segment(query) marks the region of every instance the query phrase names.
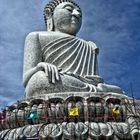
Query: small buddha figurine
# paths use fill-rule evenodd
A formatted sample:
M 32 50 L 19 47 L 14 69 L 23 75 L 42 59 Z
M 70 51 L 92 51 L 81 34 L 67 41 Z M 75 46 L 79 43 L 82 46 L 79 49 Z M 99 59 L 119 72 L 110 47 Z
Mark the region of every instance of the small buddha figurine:
M 70 0 L 51 0 L 46 6 L 44 10 L 45 23 L 47 27 L 47 31 L 43 31 L 33 32 L 29 34 L 26 38 L 25 42 L 24 57 L 23 83 L 25 88 L 26 98 L 30 98 L 34 96 L 38 96 L 43 94 L 63 92 L 109 92 L 122 93 L 122 91 L 119 87 L 105 84 L 103 80 L 99 75 L 98 70 L 97 57 L 99 50 L 95 44 L 95 43 L 78 38 L 76 35 L 80 29 L 82 22 L 82 13 L 80 8 L 74 1 Z

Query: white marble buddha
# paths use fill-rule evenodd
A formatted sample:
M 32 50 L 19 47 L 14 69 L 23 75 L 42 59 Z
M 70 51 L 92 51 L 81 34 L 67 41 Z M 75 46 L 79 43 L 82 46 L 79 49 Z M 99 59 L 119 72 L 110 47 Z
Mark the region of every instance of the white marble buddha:
M 26 37 L 24 55 L 24 63 L 23 80 L 25 88 L 26 98 L 30 98 L 30 97 L 44 94 L 62 92 L 111 92 L 122 93 L 122 91 L 119 87 L 105 84 L 103 83 L 103 79 L 99 76 L 98 69 L 97 59 L 97 55 L 99 51 L 95 44 L 95 43 L 78 38 L 76 35 L 80 28 L 82 23 L 82 13 L 80 7 L 75 3 L 71 0 L 54 0 L 50 2 L 50 3 L 46 5 L 44 12 L 45 21 L 47 26 L 47 31 L 41 32 L 32 32 Z

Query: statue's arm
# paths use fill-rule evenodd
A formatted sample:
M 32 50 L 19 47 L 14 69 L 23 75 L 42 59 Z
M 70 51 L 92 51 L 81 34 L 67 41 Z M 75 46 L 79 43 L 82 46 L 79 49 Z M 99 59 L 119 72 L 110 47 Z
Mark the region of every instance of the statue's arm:
M 40 45 L 39 40 L 39 36 L 37 32 L 33 32 L 29 34 L 28 34 L 25 40 L 24 53 L 24 58 L 23 73 L 23 83 L 26 88 L 27 83 L 32 76 L 34 74 L 38 71 L 37 67 L 36 67 L 38 63 L 40 63 L 42 60 L 42 54 Z
M 56 79 L 58 82 L 59 78 L 59 74 L 58 70 L 55 65 L 53 65 L 49 63 L 43 61 L 42 58 L 42 54 L 39 38 L 39 33 L 35 32 L 31 33 L 26 37 L 25 43 L 24 54 L 24 58 L 23 75 L 23 83 L 25 88 L 27 84 L 30 79 L 36 72 L 40 71 L 44 71 L 44 72 L 48 78 L 50 83 L 55 83 Z
M 88 41 L 89 45 L 91 46 L 92 50 L 93 57 L 91 58 L 93 59 L 89 60 L 93 62 L 93 66 L 92 70 L 93 70 L 91 75 L 85 75 L 84 77 L 90 80 L 92 80 L 92 82 L 98 84 L 99 83 L 103 83 L 104 82 L 102 78 L 99 76 L 98 67 L 97 55 L 99 54 L 99 49 L 94 42 Z

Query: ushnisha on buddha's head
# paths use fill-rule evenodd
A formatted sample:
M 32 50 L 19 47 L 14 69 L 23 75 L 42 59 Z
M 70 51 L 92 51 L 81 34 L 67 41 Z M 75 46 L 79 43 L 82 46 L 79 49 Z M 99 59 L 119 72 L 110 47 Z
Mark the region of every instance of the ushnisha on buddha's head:
M 48 31 L 56 31 L 69 34 L 72 35 L 76 35 L 78 32 L 81 26 L 82 22 L 82 13 L 80 8 L 76 3 L 71 0 L 52 0 L 45 6 L 44 11 L 44 15 L 45 21 L 47 28 Z

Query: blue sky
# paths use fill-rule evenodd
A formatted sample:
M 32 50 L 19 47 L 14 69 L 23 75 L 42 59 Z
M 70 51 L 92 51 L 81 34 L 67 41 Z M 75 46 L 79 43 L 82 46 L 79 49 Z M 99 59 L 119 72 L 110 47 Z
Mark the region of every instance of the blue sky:
M 139 81 L 140 73 L 140 11 L 140 0 L 74 0 L 79 4 L 82 9 L 83 13 L 83 22 L 82 27 L 80 31 L 77 36 L 81 38 L 95 42 L 100 49 L 100 53 L 98 58 L 100 75 L 103 77 L 106 83 L 118 85 L 125 91 L 127 95 L 131 95 L 130 88 L 130 82 L 133 86 L 133 90 L 135 97 L 140 98 L 140 79 Z M 0 16 L 1 20 L 0 25 L 0 107 L 5 107 L 3 106 L 9 105 L 24 97 L 24 89 L 22 83 L 22 68 L 23 58 L 24 40 L 26 36 L 29 32 L 45 30 L 45 27 L 43 17 L 43 9 L 48 0 L 0 0 Z

